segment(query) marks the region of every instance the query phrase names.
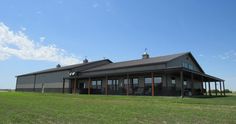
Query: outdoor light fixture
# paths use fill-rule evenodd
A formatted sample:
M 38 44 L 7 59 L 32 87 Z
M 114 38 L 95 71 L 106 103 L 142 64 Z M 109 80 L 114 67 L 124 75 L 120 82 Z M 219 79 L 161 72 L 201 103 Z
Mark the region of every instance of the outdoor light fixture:
M 70 71 L 69 76 L 74 76 L 75 74 L 75 72 L 71 72 Z

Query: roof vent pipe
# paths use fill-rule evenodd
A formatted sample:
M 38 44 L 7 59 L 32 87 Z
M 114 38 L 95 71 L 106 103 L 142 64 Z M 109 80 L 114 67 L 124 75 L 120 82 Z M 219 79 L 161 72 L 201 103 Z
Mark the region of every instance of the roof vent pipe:
M 59 63 L 56 67 L 56 68 L 60 68 L 61 66 Z
M 142 59 L 149 59 L 149 54 L 147 52 L 147 48 L 145 48 L 145 50 L 142 56 Z

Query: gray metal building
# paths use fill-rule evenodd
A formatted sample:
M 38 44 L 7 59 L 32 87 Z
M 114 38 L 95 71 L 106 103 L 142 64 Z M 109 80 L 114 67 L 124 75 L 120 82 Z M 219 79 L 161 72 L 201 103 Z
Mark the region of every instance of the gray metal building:
M 219 90 L 221 95 L 225 95 L 224 80 L 207 74 L 203 70 L 190 52 L 176 54 L 156 57 L 150 58 L 148 54 L 145 52 L 141 59 L 121 62 L 114 63 L 108 59 L 90 62 L 86 59 L 83 63 L 69 66 L 61 67 L 59 66 L 55 68 L 27 74 L 17 76 L 16 87 L 16 91 L 47 92 L 75 93 L 84 94 L 93 94 L 116 95 L 165 95 L 176 96 L 180 95 L 182 96 L 186 95 L 190 96 L 197 95 L 211 95 L 211 83 L 215 84 L 214 89 Z

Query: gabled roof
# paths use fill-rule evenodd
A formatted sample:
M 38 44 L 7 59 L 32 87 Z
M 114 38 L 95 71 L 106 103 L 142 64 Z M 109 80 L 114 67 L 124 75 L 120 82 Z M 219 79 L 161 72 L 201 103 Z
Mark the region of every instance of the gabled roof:
M 105 70 L 121 68 L 137 66 L 148 65 L 152 64 L 156 64 L 165 63 L 175 59 L 184 55 L 189 54 L 189 52 L 184 52 L 186 53 L 181 53 L 169 55 L 164 56 L 154 57 L 147 59 L 142 59 L 127 61 L 122 62 L 112 63 L 98 67 L 87 70 L 85 70 L 85 72 L 96 71 Z
M 124 68 L 132 67 L 149 65 L 160 64 L 164 64 L 168 62 L 173 61 L 176 59 L 185 55 L 189 55 L 197 66 L 198 66 L 201 72 L 204 73 L 203 69 L 200 66 L 191 53 L 192 52 L 183 52 L 185 53 L 181 53 L 175 54 L 162 56 L 154 57 L 146 59 L 141 59 L 128 61 L 112 63 L 109 59 L 102 60 L 85 63 L 78 64 L 67 66 L 62 67 L 58 68 L 53 68 L 36 72 L 20 75 L 19 75 L 16 77 L 22 76 L 39 74 L 53 72 L 60 71 L 76 69 L 77 68 L 92 64 L 104 61 L 108 61 L 109 63 L 95 67 L 79 70 L 83 73 L 84 72 L 92 72 L 97 71 L 108 70 Z M 77 70 L 73 70 L 75 71 Z
M 31 73 L 24 74 L 22 75 L 18 75 L 17 77 L 29 75 L 33 75 L 38 74 L 46 73 L 60 71 L 69 70 L 80 67 L 96 63 L 104 61 L 107 61 L 111 63 L 113 62 L 108 59 L 104 59 L 106 60 L 91 61 L 93 62 L 83 63 L 81 63 L 67 66 L 63 66 L 58 68 L 53 68 L 44 70 Z
M 201 72 L 205 74 L 204 70 L 203 70 L 197 61 L 194 57 L 191 52 L 188 52 L 188 53 L 196 65 L 197 65 Z

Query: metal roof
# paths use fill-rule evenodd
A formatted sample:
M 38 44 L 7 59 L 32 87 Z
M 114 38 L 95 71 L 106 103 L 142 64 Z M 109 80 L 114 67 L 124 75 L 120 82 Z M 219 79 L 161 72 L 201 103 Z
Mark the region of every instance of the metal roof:
M 175 54 L 162 56 L 154 57 L 146 59 L 131 60 L 129 61 L 119 62 L 113 63 L 108 59 L 96 61 L 85 63 L 78 64 L 67 66 L 62 67 L 58 68 L 53 68 L 40 71 L 26 74 L 20 75 L 17 76 L 33 75 L 37 74 L 53 72 L 66 70 L 70 70 L 81 67 L 86 65 L 91 64 L 98 62 L 105 61 L 109 61 L 110 63 L 96 67 L 85 70 L 81 70 L 82 73 L 98 71 L 107 70 L 117 69 L 122 68 L 133 67 L 138 66 L 142 66 L 155 64 L 159 64 L 166 63 L 182 56 L 186 55 L 190 55 L 190 57 L 192 57 L 196 64 L 202 70 L 203 74 L 204 72 L 200 66 L 194 58 L 190 52 L 183 52 L 185 53 L 181 53 Z
M 186 53 L 181 53 L 169 55 L 164 56 L 154 57 L 146 59 L 142 59 L 127 61 L 122 62 L 112 63 L 98 67 L 86 70 L 84 72 L 96 71 L 105 70 L 120 68 L 135 66 L 147 65 L 154 64 L 165 63 L 182 56 L 191 53 L 189 52 L 184 52 Z
M 69 70 L 80 67 L 91 64 L 103 61 L 108 61 L 112 63 L 113 62 L 108 59 L 104 59 L 106 60 L 91 61 L 93 62 L 83 63 L 81 63 L 67 66 L 63 66 L 58 68 L 53 68 L 40 71 L 29 73 L 21 75 L 15 76 L 17 77 L 29 75 L 33 75 L 38 74 L 46 73 L 60 71 Z

